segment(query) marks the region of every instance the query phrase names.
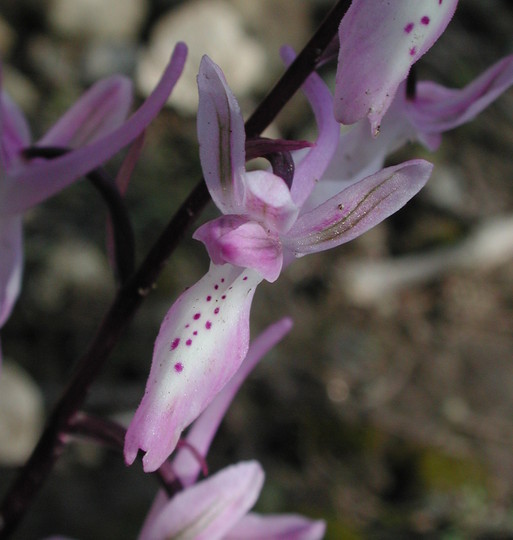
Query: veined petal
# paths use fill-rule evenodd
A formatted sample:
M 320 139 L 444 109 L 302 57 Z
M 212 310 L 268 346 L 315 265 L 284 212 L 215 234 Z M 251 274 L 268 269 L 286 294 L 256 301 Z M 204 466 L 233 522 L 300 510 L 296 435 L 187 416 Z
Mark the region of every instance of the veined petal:
M 0 260 L 0 329 L 9 316 L 16 300 L 19 295 L 23 262 L 22 233 L 22 220 L 21 216 L 10 216 L 0 217 L 0 247 L 1 251 Z
M 9 172 L 5 188 L 0 194 L 0 211 L 13 213 L 24 211 L 58 192 L 84 174 L 104 163 L 120 150 L 129 144 L 149 125 L 165 104 L 169 95 L 182 72 L 187 52 L 186 46 L 182 43 L 177 43 L 170 61 L 157 87 L 138 110 L 122 125 L 107 135 L 86 146 L 73 151 L 61 157 L 47 161 L 38 160 L 18 166 Z
M 306 80 L 302 88 L 313 110 L 318 128 L 318 135 L 315 146 L 306 152 L 301 152 L 305 156 L 296 164 L 294 178 L 291 188 L 291 196 L 297 206 L 301 207 L 314 188 L 316 182 L 320 180 L 336 151 L 340 133 L 340 129 L 333 116 L 333 98 L 328 88 L 319 76 L 313 72 Z M 287 66 L 295 59 L 295 52 L 289 47 L 282 47 L 280 53 Z
M 311 520 L 299 515 L 261 515 L 253 513 L 248 513 L 224 536 L 224 540 L 295 540 L 320 540 L 324 537 L 326 526 L 322 520 Z
M 257 221 L 263 224 L 263 226 L 272 230 L 278 233 L 286 232 L 292 225 L 296 219 L 300 209 L 293 203 L 290 190 L 283 179 L 267 171 L 253 171 L 245 174 L 245 181 L 246 189 L 244 201 L 245 214 Z
M 392 101 L 399 85 L 406 77 L 412 64 L 418 60 L 434 43 L 445 29 L 453 15 L 457 5 L 457 0 L 430 0 L 416 1 L 394 0 L 354 0 L 339 26 L 339 37 L 340 45 L 335 94 L 335 117 L 342 123 L 351 125 L 367 115 L 370 121 L 373 134 L 377 135 L 381 119 Z
M 249 313 L 255 289 L 262 279 L 256 272 L 231 266 L 211 264 L 209 272 L 198 282 L 183 293 L 173 305 L 164 319 L 155 344 L 152 365 L 144 396 L 128 429 L 125 441 L 125 460 L 129 465 L 133 462 L 139 449 L 147 453 L 143 459 L 144 471 L 149 472 L 156 470 L 173 451 L 183 429 L 195 420 L 236 372 L 247 353 L 249 341 Z
M 412 160 L 399 165 L 387 168 L 351 186 L 313 210 L 301 216 L 286 236 L 282 238 L 283 244 L 298 256 L 331 248 L 351 240 L 365 232 L 398 210 L 422 188 L 430 176 L 433 166 L 429 162 L 422 160 Z
M 256 502 L 264 481 L 264 473 L 258 462 L 250 461 L 227 467 L 214 475 L 182 491 L 174 496 L 152 523 L 146 525 L 138 540 L 167 540 L 171 538 L 197 540 L 217 540 L 222 538 L 233 526 Z
M 247 355 L 238 371 L 191 427 L 187 434 L 187 441 L 201 456 L 206 457 L 212 440 L 223 418 L 238 390 L 249 374 L 263 357 L 292 329 L 292 320 L 286 317 L 270 326 L 255 339 L 251 343 Z M 179 450 L 173 462 L 173 469 L 178 476 L 182 484 L 186 487 L 193 484 L 200 473 L 201 465 L 196 457 L 192 455 L 189 449 L 185 448 Z
M 91 87 L 59 120 L 37 143 L 37 146 L 51 146 L 76 148 L 89 144 L 119 127 L 126 119 L 131 108 L 133 91 L 131 81 L 125 77 L 118 75 L 99 81 Z
M 197 120 L 198 139 L 200 146 L 200 158 L 203 172 L 207 186 L 216 206 L 225 214 L 239 213 L 243 195 L 242 175 L 244 171 L 245 161 L 245 136 L 244 125 L 238 102 L 231 91 L 221 70 L 208 56 L 202 56 L 198 77 L 199 102 Z
M 416 98 L 410 103 L 409 114 L 410 119 L 419 132 L 419 139 L 422 135 L 439 134 L 454 128 L 471 120 L 497 98 L 513 84 L 513 55 L 504 58 L 485 71 L 476 79 L 462 89 L 449 89 L 428 81 L 418 83 L 416 90 Z M 433 151 L 432 145 L 428 145 Z
M 276 280 L 281 271 L 283 261 L 281 246 L 278 236 L 272 236 L 259 224 L 239 216 L 223 216 L 202 226 L 194 233 L 193 238 L 201 241 L 205 244 L 212 261 L 216 264 L 228 263 L 235 266 L 253 269 L 268 281 L 272 282 Z
M 30 143 L 30 130 L 24 114 L 5 91 L 1 91 L 0 96 L 0 132 L 1 136 L 0 145 L 0 170 L 3 174 L 0 171 L 0 178 L 4 175 L 9 168 L 13 160 L 17 159 L 17 155 L 22 148 Z

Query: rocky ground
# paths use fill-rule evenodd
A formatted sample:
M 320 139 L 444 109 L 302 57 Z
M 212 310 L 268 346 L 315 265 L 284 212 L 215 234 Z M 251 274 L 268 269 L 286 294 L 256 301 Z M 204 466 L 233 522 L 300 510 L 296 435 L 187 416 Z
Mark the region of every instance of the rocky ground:
M 431 183 L 406 209 L 356 241 L 328 253 L 299 260 L 273 285 L 261 285 L 254 300 L 253 334 L 280 316 L 293 315 L 295 329 L 253 374 L 224 423 L 208 462 L 212 470 L 239 459 L 256 458 L 263 463 L 268 479 L 257 509 L 264 512 L 294 511 L 328 519 L 330 539 L 397 538 L 488 539 L 513 538 L 513 110 L 513 94 L 511 90 L 474 122 L 446 135 L 439 151 L 431 156 L 415 145 L 393 158 L 426 157 L 437 165 Z M 28 113 L 36 137 L 94 80 L 119 70 L 136 79 L 140 94 L 147 93 L 176 39 L 185 39 L 191 47 L 191 66 L 172 103 L 148 132 L 146 146 L 127 195 L 136 230 L 140 258 L 200 176 L 194 118 L 194 78 L 201 52 L 207 51 L 221 66 L 248 114 L 280 73 L 277 48 L 283 41 L 301 47 L 331 3 L 327 1 L 173 0 L 47 0 L 5 0 L 0 7 L 0 49 L 4 62 L 4 85 Z M 26 216 L 26 267 L 22 297 L 1 336 L 7 360 L 0 384 L 0 494 L 5 489 L 22 457 L 28 452 L 44 417 L 93 333 L 112 296 L 114 285 L 104 251 L 105 209 L 89 185 L 80 182 Z M 135 466 L 127 471 L 118 454 L 81 442 L 70 446 L 16 538 L 39 538 L 56 532 L 78 538 L 134 538 L 157 486 Z M 201 244 L 186 240 L 160 279 L 92 392 L 87 410 L 127 420 L 140 399 L 158 326 L 172 299 L 206 271 L 208 260 Z M 508 0 L 465 0 L 447 32 L 419 65 L 419 77 L 461 87 L 500 57 L 513 52 L 513 7 Z M 307 137 L 310 119 L 292 104 L 272 128 L 271 133 Z M 211 206 L 201 219 L 215 215 Z

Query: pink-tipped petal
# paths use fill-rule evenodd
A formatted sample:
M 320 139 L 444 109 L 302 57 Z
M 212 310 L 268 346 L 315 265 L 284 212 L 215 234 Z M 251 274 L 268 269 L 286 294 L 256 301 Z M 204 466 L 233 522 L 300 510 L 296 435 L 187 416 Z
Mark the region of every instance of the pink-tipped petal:
M 281 245 L 277 236 L 272 236 L 259 223 L 237 216 L 223 216 L 203 225 L 194 233 L 193 238 L 203 242 L 207 248 L 212 261 L 216 264 L 228 263 L 239 267 L 252 269 L 269 282 L 275 281 L 280 274 L 283 262 Z
M 61 157 L 45 162 L 39 161 L 16 167 L 9 173 L 8 184 L 2 192 L 0 198 L 0 211 L 18 212 L 24 211 L 58 192 L 84 174 L 104 163 L 120 150 L 132 142 L 149 125 L 165 104 L 169 95 L 182 72 L 187 52 L 185 44 L 177 43 L 170 61 L 157 87 L 143 104 L 124 124 L 100 139 L 84 147 L 73 151 Z
M 242 176 L 244 171 L 245 157 L 245 135 L 243 119 L 236 99 L 231 91 L 221 70 L 210 58 L 204 56 L 201 61 L 198 77 L 199 102 L 197 120 L 197 127 L 200 150 L 200 158 L 205 181 L 214 202 L 224 214 L 237 213 L 242 202 L 243 193 Z
M 305 155 L 296 165 L 294 179 L 291 188 L 291 196 L 297 206 L 301 207 L 310 194 L 328 166 L 337 148 L 339 138 L 340 128 L 333 116 L 333 98 L 328 88 L 319 76 L 315 73 L 310 75 L 302 86 L 303 91 L 308 99 L 313 110 L 318 128 L 318 136 L 314 147 L 306 152 L 301 153 Z M 295 53 L 291 47 L 282 47 L 280 53 L 287 66 L 295 59 Z
M 410 119 L 417 129 L 420 138 L 425 135 L 437 135 L 470 121 L 513 84 L 513 55 L 504 58 L 489 68 L 476 79 L 461 90 L 445 88 L 432 82 L 420 82 L 417 86 L 416 98 L 411 104 L 409 111 Z
M 324 537 L 326 526 L 324 522 L 320 520 L 311 520 L 299 515 L 261 515 L 253 513 L 249 513 L 242 518 L 228 533 L 223 540 L 301 540 L 320 540 Z
M 213 438 L 227 410 L 240 387 L 249 374 L 259 362 L 290 330 L 293 324 L 291 318 L 284 318 L 269 327 L 252 341 L 245 359 L 237 372 L 209 406 L 194 423 L 187 434 L 187 441 L 201 456 L 206 457 Z M 185 487 L 192 485 L 196 480 L 201 470 L 201 464 L 187 447 L 179 450 L 173 462 L 173 468 L 182 483 Z
M 226 533 L 241 519 L 256 502 L 264 481 L 264 473 L 260 465 L 256 462 L 248 461 L 227 467 L 214 475 L 175 495 L 152 522 L 147 522 L 138 540 L 167 540 L 171 538 L 179 538 L 195 540 L 217 540 L 225 537 Z
M 384 169 L 347 188 L 337 195 L 313 210 L 301 216 L 283 241 L 284 245 L 298 257 L 310 253 L 332 248 L 355 238 L 379 223 L 403 206 L 426 184 L 433 167 L 429 162 L 422 160 L 412 160 L 402 164 Z
M 22 232 L 22 221 L 21 216 L 8 216 L 0 217 L 0 245 L 1 249 L 0 264 L 0 329 L 9 316 L 20 291 L 20 287 L 23 263 Z
M 293 202 L 290 191 L 283 179 L 267 171 L 253 171 L 245 174 L 245 182 L 246 190 L 244 200 L 245 213 L 251 218 L 261 223 L 266 227 L 279 233 L 286 232 L 292 225 L 298 216 L 299 208 Z
M 453 15 L 457 5 L 457 0 L 428 0 L 416 1 L 394 0 L 354 0 L 339 26 L 339 37 L 340 45 L 335 94 L 335 115 L 338 121 L 345 124 L 352 124 L 367 116 L 370 121 L 373 134 L 377 136 L 381 119 L 392 101 L 399 85 L 407 76 L 411 66 L 430 48 L 443 32 Z
M 131 81 L 125 77 L 118 75 L 99 81 L 91 87 L 59 120 L 37 143 L 37 146 L 52 146 L 77 148 L 90 143 L 110 133 L 125 121 L 131 108 L 133 91 Z
M 253 271 L 226 265 L 211 264 L 209 272 L 198 282 L 183 293 L 173 305 L 164 319 L 155 344 L 152 365 L 144 396 L 128 429 L 125 441 L 125 460 L 129 465 L 133 462 L 139 449 L 147 453 L 143 459 L 144 471 L 149 472 L 156 470 L 173 451 L 183 429 L 195 420 L 236 372 L 247 353 L 249 342 L 249 313 L 255 289 L 262 278 Z

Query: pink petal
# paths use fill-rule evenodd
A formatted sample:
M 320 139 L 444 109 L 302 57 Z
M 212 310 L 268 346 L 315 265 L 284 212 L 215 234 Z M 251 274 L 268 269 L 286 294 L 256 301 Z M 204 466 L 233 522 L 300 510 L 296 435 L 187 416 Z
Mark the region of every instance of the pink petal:
M 0 132 L 1 136 L 0 143 L 0 169 L 5 174 L 12 162 L 18 158 L 19 151 L 30 143 L 30 130 L 25 117 L 19 108 L 5 91 L 1 91 L 0 96 Z
M 430 176 L 433 165 L 423 160 L 412 160 L 399 165 L 387 168 L 351 186 L 313 210 L 301 216 L 286 237 L 282 238 L 284 244 L 298 257 L 306 254 L 331 248 L 351 240 L 365 232 L 382 221 L 400 208 L 422 188 Z
M 421 140 L 424 135 L 439 134 L 454 128 L 471 120 L 496 99 L 513 84 L 513 55 L 504 58 L 489 68 L 476 79 L 461 90 L 445 88 L 432 82 L 420 82 L 417 86 L 416 98 L 411 103 L 409 114 L 410 119 L 417 129 Z
M 256 502 L 264 481 L 264 473 L 258 462 L 250 461 L 241 463 L 226 468 L 214 475 L 180 492 L 172 498 L 152 523 L 147 523 L 140 535 L 138 540 L 166 540 L 172 538 L 185 538 L 197 540 L 217 540 L 223 538 L 232 527 Z
M 302 86 L 303 91 L 308 99 L 313 110 L 318 128 L 318 135 L 315 146 L 306 152 L 300 152 L 305 156 L 296 163 L 294 178 L 291 188 L 292 199 L 298 207 L 301 207 L 310 194 L 328 166 L 337 148 L 339 137 L 340 129 L 333 116 L 333 98 L 328 88 L 319 76 L 315 74 L 310 75 Z M 294 60 L 295 54 L 291 47 L 282 47 L 280 52 L 283 59 L 287 66 Z
M 253 513 L 249 513 L 242 518 L 223 538 L 226 540 L 298 540 L 321 540 L 324 536 L 326 527 L 324 522 L 320 520 L 311 520 L 299 515 L 261 515 Z
M 78 148 L 94 141 L 110 133 L 124 122 L 129 113 L 132 102 L 132 82 L 125 77 L 117 75 L 98 82 L 83 95 L 36 144 L 40 146 L 50 146 Z
M 247 355 L 238 371 L 202 414 L 194 423 L 187 434 L 187 441 L 201 456 L 206 457 L 212 440 L 224 416 L 241 385 L 260 360 L 292 329 L 292 319 L 284 318 L 270 326 L 255 339 L 251 343 Z M 173 462 L 173 468 L 184 486 L 189 486 L 195 482 L 199 474 L 201 466 L 198 461 L 186 447 L 179 451 Z
M 170 309 L 163 322 L 155 344 L 152 365 L 144 396 L 128 429 L 125 441 L 125 460 L 129 465 L 133 462 L 139 449 L 147 453 L 143 460 L 144 470 L 148 472 L 156 470 L 173 451 L 183 429 L 196 419 L 237 371 L 248 350 L 249 338 L 249 314 L 254 291 L 262 278 L 253 271 L 226 265 L 211 264 L 209 272 L 198 282 L 182 294 Z
M 22 234 L 22 221 L 21 216 L 16 215 L 12 216 L 7 215 L 0 217 L 0 245 L 1 249 L 0 264 L 0 329 L 9 316 L 15 303 L 19 293 L 22 273 L 23 261 Z
M 286 232 L 296 220 L 299 210 L 292 200 L 290 191 L 283 179 L 267 171 L 253 171 L 245 174 L 245 181 L 246 191 L 244 199 L 244 213 L 251 218 L 261 223 L 266 227 L 278 233 Z
M 392 101 L 399 85 L 407 76 L 411 66 L 431 47 L 445 29 L 456 9 L 457 0 L 425 0 L 421 1 L 389 0 L 354 0 L 339 26 L 339 37 L 340 45 L 335 95 L 335 117 L 343 124 L 353 124 L 367 115 L 371 123 L 373 135 L 378 133 L 381 119 Z
M 239 213 L 243 195 L 242 175 L 244 171 L 245 159 L 245 137 L 244 124 L 238 103 L 230 89 L 220 68 L 206 56 L 202 57 L 198 77 L 199 102 L 197 120 L 198 137 L 200 146 L 200 158 L 204 176 L 210 193 L 214 202 L 224 214 Z
M 277 236 L 272 236 L 259 224 L 242 217 L 229 215 L 221 217 L 203 225 L 194 233 L 193 238 L 202 241 L 206 246 L 212 261 L 216 264 L 228 263 L 243 268 L 253 269 L 268 281 L 272 282 L 276 280 L 281 271 L 283 261 L 281 245 Z
M 0 210 L 15 212 L 24 211 L 58 192 L 84 174 L 104 163 L 121 149 L 129 144 L 149 125 L 165 104 L 182 71 L 188 48 L 182 43 L 177 43 L 170 61 L 159 83 L 151 95 L 135 113 L 122 125 L 109 134 L 84 147 L 73 151 L 59 158 L 45 162 L 38 160 L 15 168 L 7 178 L 8 184 L 0 195 Z

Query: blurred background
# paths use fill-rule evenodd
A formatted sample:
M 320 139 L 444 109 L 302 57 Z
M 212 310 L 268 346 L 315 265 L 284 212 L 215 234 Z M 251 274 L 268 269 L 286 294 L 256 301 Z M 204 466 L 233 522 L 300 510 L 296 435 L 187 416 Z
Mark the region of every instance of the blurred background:
M 435 162 L 435 172 L 426 189 L 391 219 L 348 245 L 294 262 L 275 285 L 261 284 L 256 295 L 252 315 L 253 336 L 279 317 L 292 314 L 296 325 L 287 338 L 267 356 L 247 382 L 225 420 L 207 459 L 212 472 L 239 459 L 259 459 L 266 470 L 266 483 L 256 509 L 262 512 L 296 512 L 328 520 L 328 539 L 402 538 L 513 539 L 513 91 L 509 91 L 473 122 L 445 135 L 440 150 L 432 156 L 415 144 L 390 157 L 390 164 L 420 156 Z M 28 115 L 35 140 L 97 79 L 120 71 L 134 79 L 139 101 L 153 88 L 176 41 L 185 40 L 191 49 L 187 69 L 169 106 L 149 128 L 144 149 L 126 196 L 135 227 L 139 262 L 201 175 L 195 127 L 196 77 L 200 56 L 206 52 L 221 66 L 247 117 L 282 71 L 277 50 L 283 42 L 301 48 L 334 2 L 323 0 L 109 0 L 2 0 L 0 7 L 0 44 L 5 88 Z M 115 286 L 105 253 L 105 208 L 89 184 L 81 181 L 25 215 L 26 264 L 22 295 L 1 336 L 6 360 L 0 382 L 0 495 L 4 492 L 36 440 L 44 418 L 95 331 L 114 294 Z M 122 539 L 135 537 L 158 486 L 154 479 L 144 475 L 138 463 L 126 470 L 121 455 L 82 441 L 70 445 L 15 538 L 30 539 L 57 533 L 80 539 Z M 154 340 L 163 317 L 174 298 L 206 272 L 209 260 L 202 244 L 187 239 L 177 251 L 117 348 L 87 402 L 87 410 L 128 422 L 143 393 Z M 513 5 L 509 0 L 462 1 L 446 33 L 418 64 L 418 77 L 460 88 L 504 55 L 513 53 Z M 307 105 L 296 96 L 267 132 L 271 136 L 311 138 L 316 134 Z M 211 204 L 201 217 L 200 223 L 217 215 Z M 114 175 L 121 161 L 119 157 L 107 166 Z M 333 82 L 333 66 L 324 72 L 327 81 Z

